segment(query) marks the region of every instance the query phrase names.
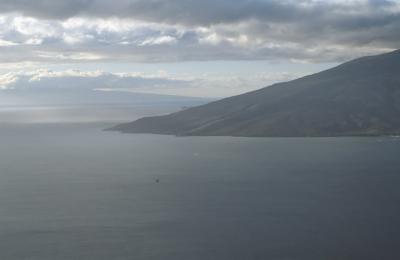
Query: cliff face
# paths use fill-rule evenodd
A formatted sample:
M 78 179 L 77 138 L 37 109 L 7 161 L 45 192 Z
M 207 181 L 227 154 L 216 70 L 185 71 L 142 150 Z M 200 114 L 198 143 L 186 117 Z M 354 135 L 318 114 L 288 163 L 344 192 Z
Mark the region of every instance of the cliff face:
M 182 135 L 270 136 L 330 136 L 365 135 L 383 135 L 400 134 L 400 50 L 389 53 L 357 59 L 328 70 L 288 82 L 280 83 L 255 91 L 232 97 L 164 116 L 142 118 L 134 122 L 115 126 L 112 130 L 130 133 L 148 133 Z

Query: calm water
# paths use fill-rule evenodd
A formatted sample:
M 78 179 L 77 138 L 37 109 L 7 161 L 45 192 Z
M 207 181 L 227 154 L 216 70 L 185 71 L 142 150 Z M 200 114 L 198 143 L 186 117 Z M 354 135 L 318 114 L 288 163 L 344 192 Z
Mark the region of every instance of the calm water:
M 106 125 L 0 125 L 0 259 L 34 259 L 42 260 L 75 259 L 195 260 L 312 259 L 400 259 L 400 139 L 392 138 L 253 138 L 205 137 L 187 138 L 150 135 L 130 135 L 100 131 Z

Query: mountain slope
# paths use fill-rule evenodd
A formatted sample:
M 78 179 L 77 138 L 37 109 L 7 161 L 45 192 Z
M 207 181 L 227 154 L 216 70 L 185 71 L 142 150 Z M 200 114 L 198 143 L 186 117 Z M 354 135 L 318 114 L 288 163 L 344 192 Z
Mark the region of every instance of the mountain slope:
M 343 64 L 328 70 L 288 82 L 280 83 L 255 91 L 221 100 L 205 105 L 164 116 L 142 118 L 134 122 L 115 126 L 113 130 L 132 133 L 149 133 L 183 135 L 218 135 L 241 136 L 335 136 L 358 135 L 387 135 L 400 133 L 400 50 L 380 55 L 360 58 Z

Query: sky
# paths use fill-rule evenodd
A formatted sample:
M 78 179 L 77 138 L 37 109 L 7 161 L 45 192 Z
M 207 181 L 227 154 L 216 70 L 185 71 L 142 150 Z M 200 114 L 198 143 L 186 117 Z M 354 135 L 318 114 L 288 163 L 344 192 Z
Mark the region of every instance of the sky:
M 36 0 L 0 0 L 0 90 L 61 88 L 74 90 L 78 88 L 152 93 L 202 97 L 223 97 L 239 94 L 320 71 L 361 56 L 378 54 L 400 48 L 400 1 L 387 0 L 176 0 Z

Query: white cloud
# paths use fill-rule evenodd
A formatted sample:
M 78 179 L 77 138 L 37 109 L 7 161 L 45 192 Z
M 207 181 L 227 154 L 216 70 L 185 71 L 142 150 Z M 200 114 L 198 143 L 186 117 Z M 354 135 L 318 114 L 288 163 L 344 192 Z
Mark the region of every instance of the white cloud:
M 37 89 L 88 89 L 92 90 L 101 89 L 107 89 L 111 90 L 116 89 L 129 91 L 161 88 L 173 85 L 177 87 L 183 87 L 187 84 L 191 84 L 191 80 L 171 78 L 166 75 L 147 75 L 140 73 L 111 73 L 100 71 L 85 71 L 75 70 L 55 71 L 44 69 L 30 71 L 19 71 L 6 73 L 0 76 L 0 88 L 5 89 L 28 89 L 32 90 Z
M 56 71 L 45 69 L 28 71 L 16 71 L 7 73 L 0 75 L 0 89 L 5 90 L 9 89 L 20 90 L 61 90 L 65 91 L 88 90 L 96 90 L 119 91 L 138 92 L 158 94 L 181 95 L 205 97 L 221 97 L 239 94 L 278 82 L 290 80 L 303 75 L 285 72 L 281 73 L 267 73 L 257 74 L 247 77 L 241 77 L 233 75 L 217 76 L 214 74 L 205 74 L 200 77 L 180 76 L 170 76 L 166 71 L 160 71 L 154 74 L 146 74 L 137 72 L 117 73 L 106 72 L 98 70 L 92 71 L 70 70 Z
M 18 76 L 16 74 L 12 73 L 5 73 L 7 74 L 0 75 L 0 89 L 6 89 L 10 88 L 9 86 L 17 82 L 18 80 Z
M 11 41 L 9 41 L 0 39 L 0 47 L 9 46 L 14 46 L 19 44 Z
M 168 36 L 151 37 L 144 40 L 143 42 L 139 44 L 139 46 L 154 45 L 172 44 L 177 42 L 177 39 L 173 37 L 166 35 Z

